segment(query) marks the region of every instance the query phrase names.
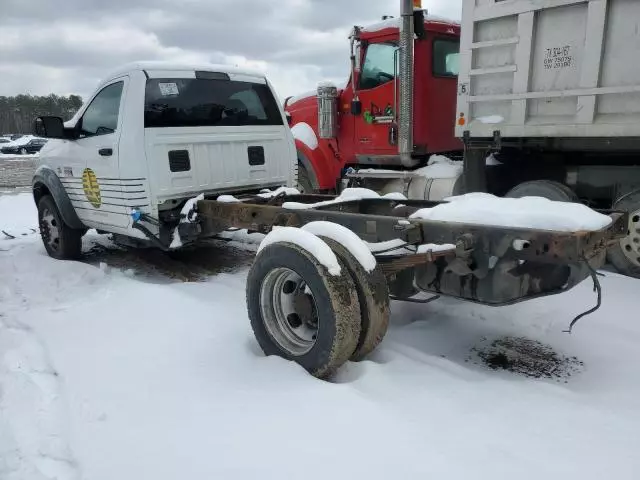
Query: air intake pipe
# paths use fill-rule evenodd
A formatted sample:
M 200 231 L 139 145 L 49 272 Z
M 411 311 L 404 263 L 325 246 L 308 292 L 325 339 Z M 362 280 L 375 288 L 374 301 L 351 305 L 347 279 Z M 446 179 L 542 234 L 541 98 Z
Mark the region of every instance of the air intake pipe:
M 399 94 L 398 139 L 400 160 L 403 166 L 409 168 L 416 166 L 418 162 L 412 158 L 413 148 L 413 128 L 414 80 L 414 0 L 401 0 L 401 17 L 399 67 Z
M 338 89 L 333 83 L 324 82 L 319 84 L 317 90 L 318 112 L 318 128 L 319 138 L 324 139 L 335 139 L 337 136 L 338 114 Z

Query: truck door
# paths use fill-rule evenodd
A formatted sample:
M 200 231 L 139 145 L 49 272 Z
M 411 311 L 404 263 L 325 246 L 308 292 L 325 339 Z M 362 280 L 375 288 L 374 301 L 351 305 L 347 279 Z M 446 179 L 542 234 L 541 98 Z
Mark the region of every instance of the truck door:
M 78 125 L 80 136 L 76 143 L 80 153 L 86 160 L 86 166 L 82 173 L 82 188 L 84 196 L 80 205 L 76 208 L 84 210 L 83 215 L 85 223 L 90 227 L 99 228 L 104 226 L 127 227 L 130 221 L 128 208 L 124 206 L 122 182 L 119 173 L 119 162 L 118 147 L 121 134 L 122 116 L 121 101 L 125 93 L 128 78 L 124 77 L 116 80 L 103 88 L 93 99 L 82 115 Z
M 394 121 L 395 112 L 396 74 L 397 70 L 395 66 L 397 57 L 398 44 L 396 40 L 390 40 L 377 43 L 371 43 L 367 46 L 358 83 L 358 95 L 362 105 L 362 114 L 355 118 L 355 149 L 357 155 L 397 155 L 398 147 L 390 142 L 391 127 Z

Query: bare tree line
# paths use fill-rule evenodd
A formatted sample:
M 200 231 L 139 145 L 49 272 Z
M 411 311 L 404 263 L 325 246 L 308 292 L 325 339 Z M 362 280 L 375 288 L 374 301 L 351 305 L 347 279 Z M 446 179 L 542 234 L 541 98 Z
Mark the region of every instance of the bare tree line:
M 52 94 L 47 96 L 18 95 L 12 97 L 0 96 L 0 134 L 19 133 L 26 134 L 32 131 L 33 120 L 38 116 L 43 115 L 50 115 L 59 116 L 66 120 L 70 119 L 82 105 L 82 99 L 79 95 L 61 96 Z

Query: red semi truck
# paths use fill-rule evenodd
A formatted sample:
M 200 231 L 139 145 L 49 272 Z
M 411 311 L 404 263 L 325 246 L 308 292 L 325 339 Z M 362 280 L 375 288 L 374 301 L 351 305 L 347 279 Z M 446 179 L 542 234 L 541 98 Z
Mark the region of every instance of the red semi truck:
M 325 112 L 330 124 L 328 132 L 323 132 L 319 124 L 318 97 L 316 92 L 286 99 L 285 105 L 293 130 L 298 153 L 300 186 L 302 190 L 333 191 L 348 165 L 359 165 L 407 167 L 417 166 L 434 153 L 452 154 L 462 152 L 462 142 L 454 136 L 452 120 L 455 116 L 460 24 L 447 20 L 424 15 L 422 10 L 411 11 L 411 21 L 423 25 L 423 29 L 414 27 L 418 39 L 415 43 L 414 94 L 413 125 L 414 161 L 403 163 L 399 155 L 399 126 L 398 103 L 400 86 L 396 80 L 399 76 L 400 32 L 402 18 L 386 18 L 380 23 L 364 28 L 355 27 L 350 38 L 352 50 L 352 75 L 345 88 L 337 89 L 328 84 L 321 84 L 319 89 L 329 92 L 328 104 L 331 110 L 331 97 L 335 98 L 335 111 Z
M 637 19 L 640 14 L 640 2 L 572 0 L 482 2 L 463 0 L 462 24 L 430 16 L 420 8 L 421 0 L 401 0 L 401 16 L 365 28 L 354 27 L 351 37 L 351 76 L 343 88 L 321 83 L 313 94 L 285 100 L 285 108 L 297 146 L 299 187 L 304 191 L 339 191 L 344 185 L 361 186 L 385 193 L 400 191 L 410 199 L 439 201 L 448 196 L 477 191 L 510 197 L 539 196 L 558 201 L 580 201 L 594 208 L 625 210 L 630 213 L 629 234 L 609 251 L 609 260 L 620 272 L 640 278 L 640 67 L 631 60 L 640 54 L 640 36 Z M 428 166 L 434 153 L 460 161 L 445 172 Z

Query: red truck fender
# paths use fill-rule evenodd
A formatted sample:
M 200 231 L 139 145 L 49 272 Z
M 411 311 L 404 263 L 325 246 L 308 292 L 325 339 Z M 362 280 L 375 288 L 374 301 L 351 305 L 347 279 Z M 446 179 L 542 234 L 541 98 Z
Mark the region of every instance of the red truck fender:
M 313 150 L 300 140 L 296 139 L 295 142 L 299 164 L 306 169 L 313 187 L 316 190 L 330 190 L 335 188 L 335 172 L 331 170 L 329 160 L 320 147 Z

